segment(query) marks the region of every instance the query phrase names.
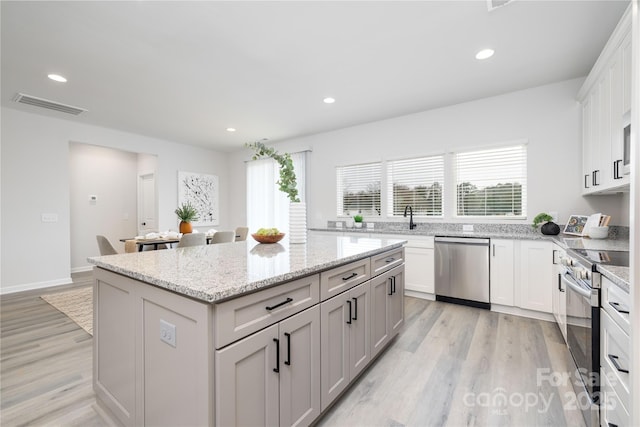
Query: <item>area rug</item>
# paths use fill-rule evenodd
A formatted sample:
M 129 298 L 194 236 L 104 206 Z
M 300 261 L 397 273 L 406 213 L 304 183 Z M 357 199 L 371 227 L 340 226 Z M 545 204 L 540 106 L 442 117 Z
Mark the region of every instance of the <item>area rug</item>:
M 93 288 L 90 286 L 79 289 L 41 296 L 41 298 L 67 316 L 87 332 L 93 336 L 93 306 L 92 302 L 93 296 Z

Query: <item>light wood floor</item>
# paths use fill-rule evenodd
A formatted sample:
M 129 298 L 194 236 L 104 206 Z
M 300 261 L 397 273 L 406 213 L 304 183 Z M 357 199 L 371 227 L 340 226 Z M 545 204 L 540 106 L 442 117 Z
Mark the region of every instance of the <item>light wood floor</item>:
M 569 384 L 554 387 L 547 381 L 537 379 L 539 367 L 556 373 L 573 371 L 568 352 L 556 324 L 438 302 L 431 302 L 406 297 L 406 323 L 401 334 L 341 399 L 317 424 L 323 426 L 542 426 L 583 425 L 581 415 L 576 411 L 562 410 L 570 404 L 571 388 Z M 92 337 L 64 315 L 38 297 L 40 293 L 0 297 L 0 422 L 1 426 L 44 425 L 69 426 L 104 426 L 113 424 L 97 406 L 92 388 Z M 82 275 L 73 279 L 77 286 L 90 285 L 90 276 Z M 512 404 L 500 404 L 502 395 Z

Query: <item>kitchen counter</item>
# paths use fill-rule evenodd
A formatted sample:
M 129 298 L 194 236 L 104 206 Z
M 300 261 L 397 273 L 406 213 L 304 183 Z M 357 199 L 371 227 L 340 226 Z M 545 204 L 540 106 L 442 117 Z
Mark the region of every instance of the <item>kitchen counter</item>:
M 277 244 L 259 244 L 252 240 L 223 244 L 210 245 L 104 256 L 88 258 L 89 262 L 101 268 L 208 303 L 220 301 L 305 276 L 359 259 L 371 256 L 403 245 L 404 240 L 392 239 L 360 238 L 355 241 L 351 238 L 339 236 L 319 236 L 309 232 L 307 244 L 289 244 L 287 237 Z
M 602 265 L 598 265 L 598 271 L 603 275 L 609 279 L 615 284 L 628 293 L 630 292 L 630 271 L 629 267 L 625 267 Z

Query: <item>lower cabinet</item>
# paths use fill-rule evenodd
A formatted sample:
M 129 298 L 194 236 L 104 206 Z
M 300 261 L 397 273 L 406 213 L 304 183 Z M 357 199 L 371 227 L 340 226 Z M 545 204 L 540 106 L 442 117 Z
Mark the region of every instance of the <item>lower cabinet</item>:
M 490 268 L 490 300 L 492 304 L 497 304 L 509 306 L 514 306 L 514 285 L 515 271 L 514 248 L 514 240 L 491 239 Z
M 520 245 L 520 259 L 519 263 L 520 271 L 519 279 L 520 301 L 520 307 L 526 309 L 548 313 L 552 313 L 552 289 L 549 285 L 552 281 L 552 243 L 548 241 L 521 240 Z
M 320 413 L 320 307 L 316 305 L 216 352 L 215 365 L 216 424 L 221 426 L 232 425 L 267 425 L 272 426 L 309 425 Z
M 561 278 L 563 271 L 562 260 L 566 255 L 566 251 L 556 244 L 554 244 L 553 246 L 552 287 L 552 312 L 565 341 L 567 341 L 567 327 L 566 290 Z
M 370 334 L 370 282 L 368 281 L 352 289 L 322 303 L 320 307 L 321 317 L 321 402 L 322 410 L 326 409 L 334 399 L 340 395 L 354 378 L 365 368 L 371 359 Z
M 404 266 L 399 266 L 371 280 L 371 309 L 372 313 L 371 328 L 371 356 L 374 357 L 381 350 L 385 347 L 388 342 L 399 330 L 404 322 Z

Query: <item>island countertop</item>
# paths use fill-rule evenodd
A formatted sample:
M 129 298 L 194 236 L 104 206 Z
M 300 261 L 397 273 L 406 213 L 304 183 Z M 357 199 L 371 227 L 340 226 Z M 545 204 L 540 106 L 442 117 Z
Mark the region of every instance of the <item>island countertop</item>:
M 407 241 L 395 239 L 375 238 L 358 238 L 342 236 L 320 236 L 309 233 L 306 244 L 290 244 L 287 238 L 276 244 L 260 244 L 252 240 L 238 242 L 94 257 L 88 258 L 89 262 L 98 267 L 208 303 L 217 302 L 302 277 L 402 246 Z

